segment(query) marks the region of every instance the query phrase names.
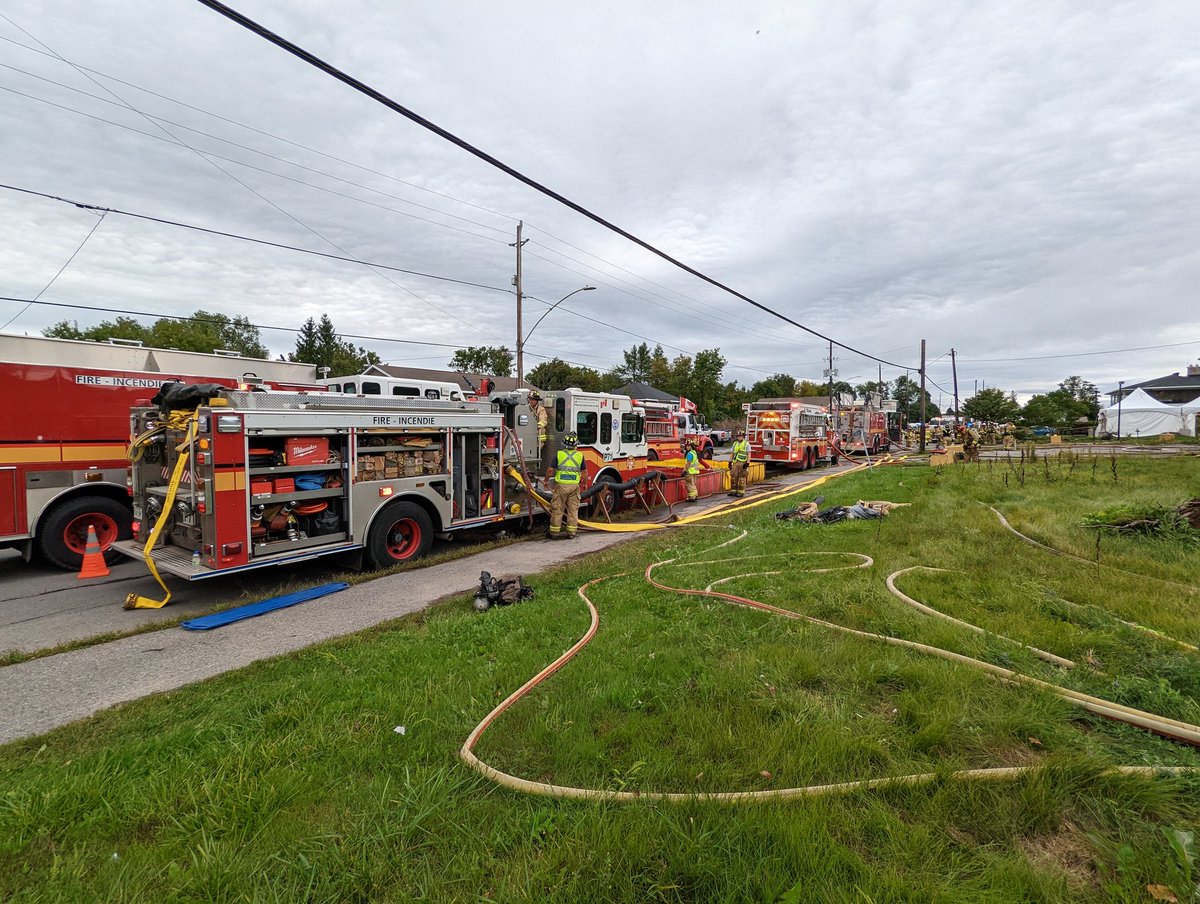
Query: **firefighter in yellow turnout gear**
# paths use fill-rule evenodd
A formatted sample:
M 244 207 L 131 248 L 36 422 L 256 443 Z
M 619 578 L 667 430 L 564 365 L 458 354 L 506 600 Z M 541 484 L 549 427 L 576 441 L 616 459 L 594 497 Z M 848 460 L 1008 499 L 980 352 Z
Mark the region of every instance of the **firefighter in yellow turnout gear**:
M 583 453 L 576 449 L 578 439 L 575 433 L 566 433 L 561 440 L 564 448 L 557 451 L 556 466 L 547 468 L 546 479 L 554 481 L 551 501 L 549 539 L 575 539 L 578 526 L 578 512 L 580 504 L 580 482 L 583 469 Z M 565 512 L 566 519 L 565 532 L 562 524 Z
M 750 451 L 750 447 L 743 430 L 738 430 L 731 451 L 730 475 L 731 483 L 731 489 L 728 495 L 739 497 L 744 497 L 748 473 L 748 466 Z
M 528 404 L 536 419 L 538 460 L 539 464 L 544 461 L 544 449 L 548 436 L 548 426 L 549 414 L 547 408 L 542 403 L 542 395 L 535 390 L 531 390 L 528 396 Z
M 686 451 L 684 480 L 687 496 L 685 500 L 689 503 L 695 503 L 698 498 L 698 490 L 696 478 L 700 471 L 700 458 L 696 450 L 696 442 L 688 439 L 685 444 Z

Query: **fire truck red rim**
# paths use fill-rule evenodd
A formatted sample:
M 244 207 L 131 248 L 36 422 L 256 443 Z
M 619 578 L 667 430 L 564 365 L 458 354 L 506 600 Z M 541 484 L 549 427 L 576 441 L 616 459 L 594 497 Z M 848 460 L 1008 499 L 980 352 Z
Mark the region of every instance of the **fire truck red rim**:
M 83 556 L 86 550 L 88 527 L 94 526 L 101 549 L 106 549 L 119 536 L 119 527 L 114 519 L 100 512 L 90 512 L 78 516 L 67 523 L 63 530 L 63 543 L 72 552 Z
M 414 519 L 405 517 L 395 520 L 388 528 L 386 534 L 386 550 L 391 557 L 398 561 L 404 561 L 412 557 L 420 547 L 422 538 L 421 525 Z

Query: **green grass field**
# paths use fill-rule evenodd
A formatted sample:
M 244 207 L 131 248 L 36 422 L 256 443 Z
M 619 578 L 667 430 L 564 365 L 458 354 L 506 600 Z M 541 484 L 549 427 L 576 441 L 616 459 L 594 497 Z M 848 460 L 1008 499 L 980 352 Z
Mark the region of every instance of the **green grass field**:
M 1047 692 L 1006 684 L 961 665 L 710 599 L 657 590 L 641 579 L 647 563 L 676 558 L 655 574 L 666 583 L 693 588 L 738 575 L 715 588 L 844 625 L 934 645 L 1192 724 L 1200 723 L 1200 657 L 1170 639 L 1200 645 L 1200 592 L 1162 581 L 1200 586 L 1200 543 L 1098 535 L 1080 522 L 1087 513 L 1125 502 L 1170 503 L 1200 494 L 1200 465 L 1194 457 L 1152 461 L 1083 459 L 1015 466 L 887 467 L 843 477 L 820 488 L 830 504 L 871 498 L 913 503 L 882 521 L 811 525 L 776 521 L 772 513 L 811 494 L 685 529 L 658 532 L 533 579 L 536 600 L 479 614 L 465 598 L 425 614 L 114 710 L 42 737 L 0 748 L 0 899 L 19 901 L 527 901 L 532 902 L 1089 901 L 1200 900 L 1193 834 L 1200 826 L 1200 775 L 1128 777 L 1105 772 L 1117 764 L 1200 766 L 1200 750 L 1093 716 Z M 496 786 L 459 762 L 457 749 L 491 708 L 579 638 L 589 624 L 579 585 L 612 574 L 588 592 L 600 611 L 600 631 L 575 659 L 494 723 L 475 752 L 492 766 L 532 780 L 606 790 L 698 792 L 761 790 L 931 772 L 944 776 L 932 783 L 784 802 L 575 802 L 528 796 Z M 885 577 L 912 564 L 951 570 L 910 572 L 897 581 L 907 595 L 992 633 L 980 635 L 920 614 L 888 594 Z M 988 766 L 1041 766 L 1011 781 L 963 781 L 949 773 Z M 980 502 L 997 507 L 1019 531 L 1088 561 L 1057 557 L 1019 541 Z M 876 561 L 870 569 L 814 574 L 808 569 L 850 564 L 846 557 L 795 554 L 862 552 Z M 1054 652 L 1079 664 L 1064 672 L 999 636 Z M 745 528 L 747 538 L 715 551 Z

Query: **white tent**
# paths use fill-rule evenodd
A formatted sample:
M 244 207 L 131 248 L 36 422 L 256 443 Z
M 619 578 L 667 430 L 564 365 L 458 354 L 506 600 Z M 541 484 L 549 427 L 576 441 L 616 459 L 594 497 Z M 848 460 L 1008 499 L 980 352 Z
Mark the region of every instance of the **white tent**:
M 1098 435 L 1118 433 L 1118 422 L 1121 436 L 1145 436 L 1169 433 L 1196 435 L 1197 417 L 1200 413 L 1200 399 L 1186 404 L 1159 402 L 1139 388 L 1121 400 L 1120 404 L 1103 409 L 1100 413 L 1097 428 Z

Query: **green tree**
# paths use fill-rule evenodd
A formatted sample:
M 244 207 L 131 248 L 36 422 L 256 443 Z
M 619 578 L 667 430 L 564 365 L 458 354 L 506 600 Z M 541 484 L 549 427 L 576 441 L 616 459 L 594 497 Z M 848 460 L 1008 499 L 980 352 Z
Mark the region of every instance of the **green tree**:
M 558 358 L 553 358 L 538 365 L 525 375 L 527 382 L 544 390 L 554 391 L 575 387 L 592 392 L 607 391 L 613 387 L 608 385 L 608 375 L 603 375 L 591 368 L 574 366 Z
M 719 347 L 700 351 L 696 355 L 691 366 L 686 393 L 681 393 L 695 402 L 699 410 L 711 417 L 716 417 L 716 409 L 723 399 L 723 386 L 721 378 L 727 360 L 720 353 Z
M 303 324 L 297 337 L 295 350 L 289 355 L 289 360 L 327 367 L 331 376 L 339 376 L 362 373 L 368 366 L 381 363 L 379 356 L 375 353 L 341 338 L 328 315 L 324 314 L 319 322 L 310 318 Z
M 267 358 L 270 353 L 262 343 L 258 329 L 244 316 L 231 317 L 198 309 L 189 319 L 160 318 L 148 327 L 130 317 L 120 316 L 112 320 L 106 320 L 84 330 L 79 329 L 78 324 L 64 320 L 44 330 L 44 335 L 59 338 L 105 341 L 112 338 L 140 341 L 150 347 L 209 353 L 217 349 L 233 350 L 246 357 Z
M 749 393 L 754 399 L 769 398 L 784 398 L 796 395 L 796 380 L 788 374 L 782 373 L 777 373 L 767 379 L 758 381 L 750 387 Z
M 505 377 L 513 376 L 513 353 L 505 346 L 471 346 L 456 351 L 449 363 L 450 367 L 459 371 Z
M 1022 420 L 1028 426 L 1049 426 L 1061 431 L 1070 429 L 1080 417 L 1087 418 L 1090 410 L 1088 403 L 1079 399 L 1068 389 L 1059 388 L 1047 393 L 1033 396 L 1022 410 Z
M 827 384 L 817 382 L 806 379 L 802 379 L 796 383 L 794 392 L 797 397 L 815 397 L 827 395 Z
M 620 384 L 632 382 L 648 382 L 651 375 L 651 366 L 653 355 L 646 342 L 623 351 L 624 363 L 615 368 L 613 372 L 620 380 Z
M 907 376 L 898 376 L 895 382 L 893 396 L 897 400 L 897 410 L 903 413 L 906 422 L 919 422 L 921 418 L 921 395 L 920 384 Z M 926 417 L 931 418 L 940 414 L 940 409 L 932 403 L 930 394 L 927 390 L 924 395 L 926 403 Z
M 877 393 L 883 398 L 889 398 L 889 385 L 888 381 L 869 381 L 864 383 L 857 385 L 854 390 L 857 397 L 865 400 L 870 393 Z
M 651 355 L 649 365 L 649 384 L 656 388 L 666 392 L 672 392 L 668 385 L 672 379 L 672 369 L 661 345 L 657 345 Z
M 1068 393 L 1077 401 L 1087 408 L 1086 416 L 1092 420 L 1096 420 L 1100 408 L 1099 399 L 1100 394 L 1098 388 L 1090 382 L 1083 379 L 1079 376 L 1073 375 L 1060 383 L 1058 388 Z
M 963 403 L 961 413 L 967 418 L 998 423 L 1005 423 L 1016 420 L 1020 413 L 1020 408 L 1013 395 L 1005 394 L 1003 390 L 996 388 L 985 388 Z

